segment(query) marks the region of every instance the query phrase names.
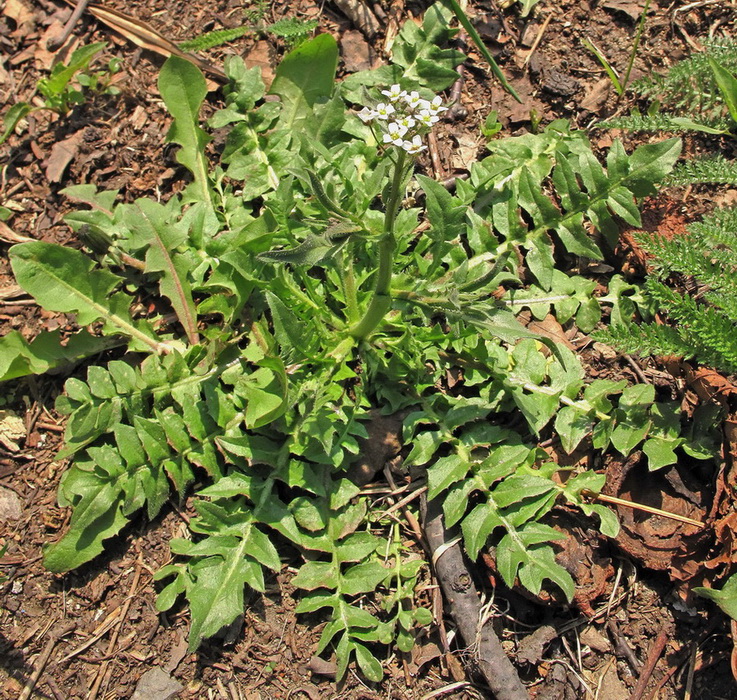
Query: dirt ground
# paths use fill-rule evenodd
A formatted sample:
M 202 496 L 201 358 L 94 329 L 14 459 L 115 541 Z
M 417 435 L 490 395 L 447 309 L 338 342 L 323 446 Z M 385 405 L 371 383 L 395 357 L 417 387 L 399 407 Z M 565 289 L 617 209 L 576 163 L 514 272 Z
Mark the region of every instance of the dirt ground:
M 0 386 L 0 547 L 8 545 L 0 564 L 0 698 L 130 698 L 162 700 L 178 690 L 178 697 L 238 700 L 491 698 L 474 671 L 470 651 L 443 645 L 454 624 L 442 616 L 412 654 L 387 658 L 385 682 L 369 685 L 352 672 L 336 687 L 333 663 L 312 656 L 324 622 L 319 616 L 295 616 L 288 565 L 268 583 L 267 596 L 251 598 L 243 620 L 193 654 L 187 652 L 188 613 L 182 606 L 173 615 L 156 612 L 154 572 L 171 559 L 167 542 L 181 533 L 186 512 L 170 505 L 154 523 L 142 519 L 110 543 L 104 555 L 78 571 L 60 577 L 43 570 L 41 548 L 61 535 L 70 513 L 56 505 L 56 489 L 65 465 L 55 459 L 64 425 L 52 407 L 65 377 L 48 375 Z M 564 551 L 579 588 L 571 608 L 550 598 L 535 600 L 501 586 L 490 569 L 480 566 L 476 573 L 492 599 L 497 631 L 533 697 L 540 699 L 737 698 L 729 620 L 715 608 L 688 593 L 689 587 L 713 581 L 733 559 L 732 541 L 737 512 L 725 496 L 731 478 L 728 425 L 724 461 L 684 464 L 653 475 L 636 460 L 595 465 L 608 473 L 608 493 L 711 522 L 704 531 L 655 516 L 645 517 L 622 508 L 623 535 L 610 542 L 574 513 L 561 509 L 557 526 L 573 535 Z M 165 196 L 182 183 L 182 173 L 164 139 L 169 122 L 155 85 L 163 57 L 140 48 L 85 13 L 63 51 L 98 40 L 108 42 L 105 59 L 120 58 L 116 95 L 96 95 L 61 119 L 39 111 L 28 120 L 28 129 L 0 147 L 0 204 L 12 210 L 12 218 L 0 227 L 0 336 L 15 328 L 31 339 L 38 331 L 66 327 L 69 318 L 44 312 L 16 287 L 7 259 L 8 246 L 25 238 L 79 245 L 62 216 L 71 206 L 59 190 L 81 182 L 119 191 L 126 202 L 142 196 Z M 581 39 L 593 41 L 620 71 L 626 66 L 643 3 L 639 0 L 541 0 L 525 19 L 517 6 L 501 10 L 495 0 L 470 0 L 467 12 L 524 102 L 518 105 L 489 77 L 483 60 L 470 45 L 459 100 L 467 116 L 440 129 L 435 159 L 423 165 L 438 180 L 461 175 L 482 147 L 479 127 L 494 108 L 507 134 L 521 133 L 557 118 L 567 118 L 581 128 L 634 106 L 628 97 L 618 103 L 609 78 Z M 47 73 L 55 57 L 46 41 L 57 35 L 72 10 L 61 0 L 6 0 L 0 12 L 0 114 L 18 100 L 31 100 L 37 80 Z M 651 3 L 632 77 L 662 70 L 688 54 L 708 32 L 735 32 L 735 1 Z M 315 19 L 341 43 L 343 75 L 386 61 L 386 41 L 407 18 L 420 18 L 426 6 L 415 2 L 367 2 L 379 19 L 380 30 L 373 35 L 332 3 L 278 1 L 264 6 L 267 22 L 290 16 Z M 206 30 L 240 26 L 253 5 L 235 0 L 110 0 L 104 5 L 144 21 L 171 42 L 185 41 Z M 631 362 L 590 341 L 579 348 L 590 376 L 654 382 L 660 393 L 693 405 L 711 390 L 734 399 L 735 388 L 728 378 L 707 374 L 696 376 L 653 361 Z M 673 189 L 646 203 L 644 220 L 649 230 L 676 234 L 715 202 L 735 202 L 735 190 L 701 188 L 688 191 Z M 282 42 L 254 31 L 203 56 L 217 67 L 227 53 L 238 53 L 269 74 L 285 47 Z M 612 273 L 642 273 L 638 251 L 626 233 L 618 257 L 606 261 Z M 428 571 L 422 592 L 439 606 L 437 587 Z M 603 148 L 611 143 L 612 133 L 593 130 L 592 141 Z M 214 83 L 207 108 L 214 110 L 222 100 Z M 704 141 L 685 140 L 687 154 L 699 153 Z M 729 158 L 734 147 L 716 142 Z

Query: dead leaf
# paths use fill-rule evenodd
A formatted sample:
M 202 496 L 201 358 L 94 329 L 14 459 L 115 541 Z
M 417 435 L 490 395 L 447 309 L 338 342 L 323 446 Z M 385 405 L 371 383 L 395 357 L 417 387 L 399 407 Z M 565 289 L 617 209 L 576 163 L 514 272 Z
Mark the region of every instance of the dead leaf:
M 644 5 L 644 1 L 640 2 L 639 0 L 608 0 L 601 6 L 605 9 L 617 12 L 621 12 L 629 16 L 634 21 L 638 20 L 642 12 Z
M 453 150 L 452 160 L 451 164 L 453 169 L 457 170 L 466 171 L 470 170 L 471 166 L 477 159 L 478 151 L 480 144 L 480 140 L 476 135 L 465 132 L 461 132 L 456 135 L 457 148 Z
M 371 69 L 372 65 L 372 49 L 358 30 L 349 30 L 344 32 L 340 42 L 342 58 L 346 72 L 351 73 Z
M 523 638 L 519 644 L 517 655 L 518 661 L 522 663 L 535 664 L 539 662 L 543 657 L 545 647 L 554 639 L 558 636 L 556 629 L 549 625 L 543 625 L 530 634 Z
M 32 239 L 15 232 L 6 224 L 4 222 L 0 222 L 0 240 L 4 242 L 13 244 L 31 241 Z
M 57 57 L 57 52 L 48 51 L 47 47 L 49 40 L 57 37 L 62 33 L 64 25 L 60 20 L 55 19 L 50 24 L 36 44 L 34 51 L 34 59 L 36 63 L 36 67 L 45 71 L 50 71 Z M 61 50 L 65 56 L 70 56 L 70 49 L 74 50 L 78 44 L 78 40 L 74 39 L 72 44 L 68 46 L 67 43 Z
M 528 328 L 537 333 L 552 340 L 557 344 L 565 345 L 569 350 L 575 350 L 575 346 L 569 340 L 562 326 L 552 314 L 548 314 L 544 319 L 540 321 L 534 320 L 529 323 Z
M 620 700 L 625 697 L 629 697 L 629 691 L 618 676 L 616 660 L 613 656 L 610 661 L 606 666 L 598 682 L 593 685 L 598 688 L 597 695 L 598 700 Z
M 8 410 L 0 410 L 0 443 L 8 450 L 12 452 L 18 452 L 20 447 L 17 441 L 26 437 L 26 431 L 24 421 L 15 412 Z
M 308 663 L 308 668 L 312 674 L 327 676 L 335 676 L 337 672 L 337 666 L 335 662 L 325 660 L 317 656 L 313 656 Z
M 80 130 L 75 133 L 63 141 L 57 142 L 52 146 L 50 154 L 46 162 L 46 168 L 45 173 L 49 182 L 56 183 L 60 182 L 67 167 L 72 160 L 76 157 L 79 147 L 83 141 L 84 137 L 83 130 Z
M 34 21 L 34 13 L 25 3 L 20 0 L 7 0 L 3 9 L 3 14 L 13 20 L 18 27 Z
M 580 108 L 598 114 L 608 99 L 611 89 L 611 80 L 608 78 L 602 78 L 593 85 L 585 94 L 580 104 Z
M 275 71 L 274 67 L 276 60 L 276 55 L 273 47 L 267 40 L 262 40 L 257 42 L 249 53 L 245 57 L 245 63 L 248 68 L 260 67 L 263 81 L 268 92 L 274 79 Z

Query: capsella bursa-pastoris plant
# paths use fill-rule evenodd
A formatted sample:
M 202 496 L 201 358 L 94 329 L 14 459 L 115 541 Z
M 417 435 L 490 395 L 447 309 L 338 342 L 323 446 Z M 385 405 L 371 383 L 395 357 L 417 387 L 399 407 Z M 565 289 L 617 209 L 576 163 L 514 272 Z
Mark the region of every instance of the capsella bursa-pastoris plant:
M 198 121 L 207 87 L 198 69 L 180 58 L 167 60 L 158 84 L 174 122 L 168 138 L 179 146 L 176 159 L 192 174 L 192 184 L 162 204 L 145 198 L 127 204 L 86 184 L 66 189 L 80 207 L 65 218 L 89 245 L 88 252 L 36 241 L 13 246 L 10 255 L 16 281 L 46 309 L 76 314 L 81 330 L 63 346 L 56 331 L 31 342 L 15 334 L 0 341 L 0 377 L 9 379 L 108 351 L 113 355 L 68 379 L 56 409 L 68 416 L 63 456 L 72 460 L 60 484 L 59 503 L 73 509 L 68 529 L 44 554 L 47 567 L 60 573 L 88 562 L 142 510 L 153 520 L 171 499 L 185 499 L 192 512 L 187 536 L 170 542 L 175 561 L 159 570 L 159 610 L 168 610 L 184 595 L 191 613 L 190 644 L 192 650 L 243 614 L 247 591 L 261 591 L 286 562 L 298 571 L 290 582 L 300 592 L 297 612 L 322 615 L 327 620 L 316 653 L 336 654 L 339 678 L 354 661 L 369 680 L 382 678 L 381 655 L 412 648 L 418 628 L 432 621 L 415 589 L 427 568 L 423 558 L 349 474 L 364 458 L 361 445 L 377 412 L 402 417 L 403 481 L 441 503 L 447 527 L 458 527 L 470 558 L 492 546 L 502 580 L 538 593 L 546 580 L 572 599 L 575 581 L 556 560 L 554 544 L 564 536 L 544 521 L 560 500 L 579 507 L 611 535 L 618 527 L 613 513 L 581 496 L 600 491 L 604 477 L 590 470 L 559 467 L 537 443 L 552 438 L 569 454 L 582 443 L 595 452 L 644 450 L 652 469 L 674 463 L 683 450 L 698 458 L 709 457 L 708 430 L 683 431 L 678 406 L 658 401 L 654 391 L 601 380 L 589 383 L 575 353 L 539 337 L 515 318 L 521 308 L 589 331 L 603 319 L 628 319 L 640 298 L 624 281 L 602 298 L 592 295 L 597 281 L 556 269 L 555 258 L 571 254 L 600 260 L 600 246 L 616 239 L 619 220 L 639 225 L 638 203 L 672 167 L 680 150 L 677 139 L 639 147 L 630 155 L 615 141 L 602 166 L 583 133 L 558 120 L 536 134 L 494 140 L 453 193 L 415 168 L 427 133 L 444 115 L 440 92 L 452 85 L 462 54 L 436 45 L 452 36 L 446 9 L 428 8 L 422 27 L 408 21 L 392 47 L 395 63 L 336 82 L 337 43 L 321 34 L 284 56 L 270 90 L 279 101 L 267 100 L 260 72 L 231 57 L 226 63 L 225 107 L 214 114 L 208 128 L 225 130 L 223 149 L 214 165 L 205 154 L 210 134 Z M 148 317 L 139 312 L 141 296 L 161 298 Z

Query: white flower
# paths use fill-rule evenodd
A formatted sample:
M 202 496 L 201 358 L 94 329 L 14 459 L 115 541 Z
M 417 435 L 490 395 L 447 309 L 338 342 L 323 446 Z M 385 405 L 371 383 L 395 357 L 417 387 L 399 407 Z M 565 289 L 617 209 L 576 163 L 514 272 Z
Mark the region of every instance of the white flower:
M 433 111 L 436 114 L 438 114 L 448 110 L 447 107 L 442 106 L 442 99 L 439 95 L 434 98 L 430 104 L 429 110 Z
M 381 103 L 376 106 L 375 111 L 378 119 L 388 120 L 389 116 L 395 112 L 394 106 L 390 104 Z
M 383 134 L 383 139 L 384 143 L 391 143 L 397 146 L 403 147 L 404 142 L 402 137 L 407 133 L 407 128 L 401 124 L 396 122 L 390 122 L 388 125 L 388 133 Z
M 408 141 L 406 140 L 402 142 L 401 146 L 407 153 L 412 154 L 416 154 L 428 148 L 422 144 L 421 138 L 419 135 L 415 135 L 412 139 L 412 141 Z
M 396 102 L 401 98 L 406 96 L 406 91 L 402 90 L 399 84 L 393 84 L 389 90 L 382 90 L 381 94 L 385 95 L 391 102 Z
M 411 129 L 416 124 L 416 120 L 412 116 L 408 115 L 404 115 L 404 116 L 397 118 L 396 122 L 403 126 L 407 129 Z
M 378 116 L 378 112 L 374 110 L 369 109 L 368 107 L 364 107 L 361 111 L 356 114 L 364 123 L 370 122 Z
M 416 117 L 417 121 L 423 125 L 427 127 L 431 127 L 439 121 L 439 117 L 432 111 L 427 109 L 422 109 Z
M 417 91 L 413 91 L 404 96 L 404 100 L 408 106 L 411 110 L 417 109 L 422 101 L 422 99 Z

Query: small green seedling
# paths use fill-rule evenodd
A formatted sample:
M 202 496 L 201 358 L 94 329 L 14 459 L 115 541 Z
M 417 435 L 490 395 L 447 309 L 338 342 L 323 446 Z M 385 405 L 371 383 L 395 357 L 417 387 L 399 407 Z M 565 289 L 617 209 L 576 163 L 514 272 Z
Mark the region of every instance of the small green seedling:
M 89 70 L 89 66 L 94 57 L 106 47 L 104 41 L 81 47 L 74 52 L 67 63 L 56 63 L 49 76 L 40 80 L 37 86 L 37 92 L 44 97 L 44 105 L 35 108 L 28 102 L 18 102 L 9 109 L 4 118 L 4 127 L 0 136 L 0 144 L 4 143 L 21 121 L 33 111 L 50 110 L 62 116 L 68 114 L 74 106 L 83 104 L 88 92 L 103 92 L 114 95 L 116 90 L 112 85 L 112 77 L 119 69 L 120 59 L 111 59 L 105 69 L 93 72 Z

